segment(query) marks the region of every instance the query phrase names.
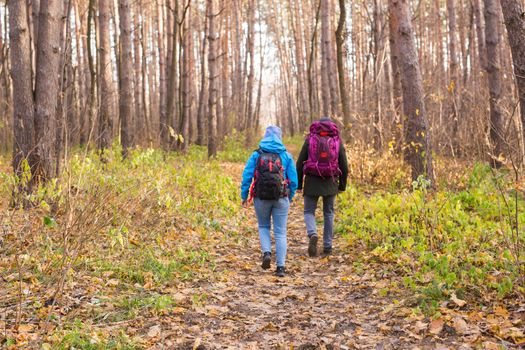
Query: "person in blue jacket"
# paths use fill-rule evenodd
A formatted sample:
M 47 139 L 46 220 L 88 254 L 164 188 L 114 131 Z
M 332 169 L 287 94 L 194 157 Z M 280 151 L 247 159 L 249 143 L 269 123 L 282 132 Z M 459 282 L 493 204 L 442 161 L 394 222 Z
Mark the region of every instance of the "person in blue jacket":
M 297 174 L 293 158 L 282 143 L 282 130 L 276 126 L 268 126 L 265 134 L 259 145 L 259 149 L 253 152 L 248 160 L 243 172 L 241 190 L 242 206 L 247 207 L 249 200 L 253 198 L 258 224 L 260 242 L 262 253 L 262 269 L 269 269 L 271 262 L 271 239 L 270 235 L 272 218 L 273 219 L 275 243 L 276 247 L 276 275 L 283 278 L 285 274 L 285 264 L 287 245 L 286 231 L 288 214 L 291 202 L 295 194 L 298 184 Z

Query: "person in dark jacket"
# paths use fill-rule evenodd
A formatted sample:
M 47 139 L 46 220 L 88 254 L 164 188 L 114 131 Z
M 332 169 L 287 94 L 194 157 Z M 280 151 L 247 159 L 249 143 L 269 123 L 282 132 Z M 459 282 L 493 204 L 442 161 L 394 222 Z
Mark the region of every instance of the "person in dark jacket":
M 347 182 L 348 170 L 348 164 L 344 147 L 344 143 L 340 141 L 338 156 L 339 176 L 326 177 L 304 174 L 304 167 L 309 157 L 309 138 L 307 137 L 303 145 L 296 164 L 298 179 L 298 190 L 303 190 L 304 202 L 304 218 L 309 242 L 308 247 L 308 254 L 312 257 L 317 255 L 317 245 L 318 239 L 315 215 L 319 198 L 321 196 L 323 200 L 324 228 L 323 233 L 323 256 L 332 254 L 333 234 L 334 212 L 334 207 L 336 195 L 340 192 L 345 191 Z M 331 123 L 331 119 L 327 117 L 323 117 L 318 122 Z

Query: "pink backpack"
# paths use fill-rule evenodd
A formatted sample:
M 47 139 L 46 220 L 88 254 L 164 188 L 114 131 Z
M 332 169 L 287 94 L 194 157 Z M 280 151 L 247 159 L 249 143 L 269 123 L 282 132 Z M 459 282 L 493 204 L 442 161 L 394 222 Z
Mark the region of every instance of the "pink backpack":
M 311 124 L 310 129 L 310 133 L 308 137 L 309 146 L 308 151 L 308 158 L 303 167 L 304 174 L 326 178 L 339 176 L 341 172 L 339 168 L 338 159 L 340 144 L 339 132 L 337 126 L 334 122 L 326 120 L 327 121 L 316 121 Z

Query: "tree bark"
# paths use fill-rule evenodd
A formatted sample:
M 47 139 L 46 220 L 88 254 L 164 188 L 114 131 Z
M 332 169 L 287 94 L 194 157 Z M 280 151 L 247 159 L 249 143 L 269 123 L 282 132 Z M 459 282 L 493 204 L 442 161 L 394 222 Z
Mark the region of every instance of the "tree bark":
M 504 145 L 503 132 L 502 109 L 501 105 L 502 85 L 502 80 L 500 68 L 500 34 L 498 30 L 499 12 L 497 0 L 484 0 L 485 9 L 484 13 L 485 21 L 485 34 L 487 53 L 487 64 L 486 68 L 488 76 L 488 82 L 490 97 L 490 137 L 492 144 L 492 158 L 490 162 L 491 166 L 497 168 L 502 165 L 499 158 L 502 154 Z
M 293 14 L 292 18 L 296 19 L 293 27 L 294 31 L 294 37 L 295 55 L 297 70 L 297 77 L 299 101 L 299 108 L 301 124 L 305 124 L 309 118 L 311 112 L 310 112 L 307 89 L 305 62 L 305 56 L 303 38 L 304 40 L 303 20 L 300 14 L 300 8 L 302 1 L 300 0 L 294 0 L 293 3 Z M 341 0 L 344 8 L 344 0 Z M 343 28 L 344 30 L 344 23 L 342 23 Z
M 449 32 L 449 81 L 447 85 L 447 91 L 449 92 L 450 98 L 448 106 L 448 122 L 450 127 L 451 135 L 450 145 L 452 150 L 452 154 L 456 154 L 459 146 L 458 135 L 458 113 L 457 109 L 458 103 L 457 97 L 458 81 L 458 68 L 457 45 L 456 10 L 456 4 L 455 0 L 447 0 L 447 8 Z
M 325 117 L 330 115 L 330 107 L 331 99 L 329 78 L 330 80 L 330 36 L 329 27 L 330 23 L 329 2 L 331 0 L 321 0 L 321 53 L 322 57 L 321 70 L 321 85 L 322 107 L 322 113 Z
M 247 47 L 246 49 L 250 60 L 248 77 L 247 84 L 247 92 L 246 119 L 246 124 L 245 128 L 247 131 L 247 135 L 246 139 L 247 143 L 251 142 L 254 132 L 253 128 L 254 124 L 253 92 L 254 88 L 255 66 L 254 62 L 255 46 L 254 42 L 255 40 L 255 0 L 249 0 L 248 5 L 248 28 Z
M 182 113 L 179 127 L 183 140 L 180 146 L 182 150 L 186 150 L 190 141 L 189 132 L 190 134 L 191 106 L 190 84 L 192 80 L 191 73 L 191 69 L 192 69 L 190 60 L 191 54 L 190 55 L 192 37 L 191 26 L 191 2 L 188 2 L 183 18 L 184 24 L 182 47 L 183 52 L 182 55 L 182 65 L 183 69 L 181 73 L 182 84 Z
M 410 164 L 412 171 L 412 179 L 416 181 L 419 176 L 424 176 L 433 182 L 432 154 L 428 123 L 423 96 L 423 91 L 422 80 L 416 48 L 414 31 L 412 26 L 408 0 L 389 0 L 390 10 L 390 18 L 394 20 L 398 25 L 396 29 L 395 42 L 399 56 L 399 63 L 403 96 L 404 115 L 405 121 L 404 125 L 405 137 L 405 160 Z
M 96 9 L 95 0 L 89 0 L 88 8 L 87 39 L 86 45 L 87 49 L 87 57 L 90 76 L 89 96 L 88 107 L 88 116 L 85 121 L 86 137 L 85 141 L 88 146 L 91 141 L 95 118 L 96 104 L 96 98 L 97 74 L 95 60 L 93 52 L 93 42 L 97 40 L 92 37 L 94 20 Z
M 31 65 L 32 67 L 28 21 L 27 23 L 27 8 L 25 2 L 21 1 L 8 1 L 9 17 L 9 32 L 10 42 L 11 72 L 13 95 L 13 124 L 14 132 L 13 161 L 12 163 L 15 174 L 20 177 L 24 171 L 24 162 L 26 159 L 32 173 L 34 173 L 35 160 L 33 159 L 34 155 L 35 138 L 34 123 L 34 106 Z M 30 183 L 27 184 L 26 192 L 30 191 Z
M 524 134 L 523 137 L 525 141 L 525 5 L 518 0 L 501 0 L 501 6 L 502 8 L 509 41 L 512 53 L 513 64 L 520 104 L 522 129 Z
M 111 13 L 109 0 L 99 0 L 99 40 L 100 46 L 99 53 L 100 71 L 99 75 L 100 85 L 100 102 L 97 145 L 100 150 L 106 149 L 111 146 L 111 136 L 112 134 L 110 126 L 111 116 L 111 106 L 113 102 L 112 95 L 113 85 L 111 56 L 110 33 L 109 29 Z
M 136 131 L 145 130 L 145 123 L 142 106 L 142 73 L 141 75 L 142 65 L 141 61 L 142 59 L 141 52 L 140 35 L 141 31 L 140 29 L 144 20 L 139 20 L 139 15 L 141 11 L 141 3 L 135 1 L 133 12 L 133 47 L 134 53 L 133 57 L 134 61 L 133 63 L 134 67 L 134 99 L 135 103 L 134 116 L 134 128 Z M 140 144 L 144 141 L 143 132 L 138 132 L 134 134 L 135 143 Z
M 124 156 L 126 156 L 129 150 L 133 145 L 133 117 L 134 113 L 133 64 L 132 50 L 131 25 L 131 11 L 130 0 L 119 0 L 119 14 L 120 20 L 119 24 L 120 30 L 120 92 L 119 111 L 121 124 L 120 128 L 121 132 L 121 142 Z
M 159 107 L 160 143 L 162 147 L 167 148 L 169 141 L 168 119 L 167 114 L 167 92 L 166 65 L 165 61 L 166 55 L 165 45 L 164 22 L 163 0 L 157 0 L 157 17 L 158 21 L 157 28 L 157 43 L 159 59 Z
M 216 16 L 218 16 L 215 12 L 215 0 L 206 0 L 206 15 L 208 19 L 209 27 L 208 39 L 209 41 L 208 64 L 209 74 L 209 84 L 208 107 L 208 157 L 215 157 L 217 153 L 217 119 L 216 108 L 217 100 L 216 102 L 218 92 L 216 79 L 217 47 L 218 34 L 216 32 Z
M 63 0 L 42 0 L 40 4 L 36 66 L 35 87 L 35 120 L 36 154 L 37 160 L 35 175 L 45 182 L 57 177 L 56 156 L 57 120 L 56 115 L 59 92 L 61 45 L 61 33 L 63 29 Z
M 395 148 L 397 153 L 401 153 L 403 141 L 403 122 L 401 117 L 402 111 L 402 94 L 401 79 L 399 65 L 399 54 L 397 46 L 395 43 L 395 37 L 397 33 L 398 24 L 396 16 L 391 16 L 389 22 L 389 33 L 390 55 L 392 70 L 392 107 L 394 116 L 393 125 L 394 129 L 393 134 L 396 143 Z
M 348 96 L 348 92 L 346 86 L 344 64 L 343 49 L 345 37 L 344 33 L 346 25 L 346 13 L 345 0 L 339 0 L 339 4 L 340 12 L 336 34 L 337 58 L 337 66 L 339 77 L 339 88 L 341 97 L 343 114 L 343 121 L 344 127 L 347 131 L 350 127 L 351 117 L 350 112 L 350 108 Z
M 484 12 L 482 4 L 482 0 L 473 0 L 474 10 L 476 22 L 476 27 L 478 47 L 478 54 L 479 56 L 481 69 L 486 70 L 487 62 L 486 42 L 485 35 L 485 27 Z
M 373 79 L 374 97 L 373 140 L 374 149 L 378 152 L 382 146 L 382 108 L 381 99 L 382 83 L 383 61 L 384 42 L 383 37 L 383 29 L 382 8 L 380 0 L 374 0 L 374 48 L 372 53 L 373 59 L 374 75 Z
M 199 145 L 205 145 L 206 124 L 205 111 L 205 94 L 207 85 L 206 84 L 206 74 L 207 70 L 206 63 L 206 49 L 208 41 L 207 37 L 208 35 L 208 23 L 209 21 L 206 15 L 204 22 L 204 35 L 202 40 L 201 57 L 200 67 L 201 71 L 201 75 L 198 107 L 197 116 L 197 138 L 196 143 Z
M 173 16 L 171 34 L 167 37 L 171 38 L 171 50 L 171 54 L 168 54 L 169 67 L 168 71 L 169 71 L 167 95 L 167 127 L 170 132 L 170 136 L 168 136 L 169 141 L 167 147 L 171 149 L 174 149 L 177 143 L 177 139 L 172 136 L 171 134 L 179 131 L 176 123 L 175 123 L 178 116 L 176 112 L 177 78 L 177 73 L 178 57 L 176 47 L 177 49 L 178 25 L 178 0 L 176 0 Z

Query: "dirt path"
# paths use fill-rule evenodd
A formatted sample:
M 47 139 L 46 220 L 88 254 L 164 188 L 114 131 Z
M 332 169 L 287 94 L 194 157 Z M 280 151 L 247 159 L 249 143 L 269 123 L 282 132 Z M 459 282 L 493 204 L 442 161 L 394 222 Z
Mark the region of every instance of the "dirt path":
M 168 327 L 174 323 L 179 325 L 176 330 L 164 332 L 163 341 L 156 348 L 169 348 L 192 349 L 201 344 L 201 349 L 229 348 L 236 349 L 265 349 L 270 348 L 325 349 L 412 349 L 415 341 L 402 328 L 393 316 L 392 299 L 378 296 L 380 286 L 372 275 L 365 273 L 360 277 L 355 276 L 350 257 L 343 255 L 336 249 L 331 258 L 309 258 L 306 253 L 306 241 L 302 216 L 302 204 L 294 203 L 290 213 L 288 237 L 287 277 L 280 278 L 273 276 L 276 262 L 272 261 L 272 269 L 265 271 L 261 269 L 258 237 L 255 231 L 256 223 L 253 219 L 246 222 L 244 236 L 249 238 L 242 244 L 219 246 L 217 250 L 218 270 L 222 270 L 223 276 L 220 281 L 200 284 L 194 287 L 204 296 L 202 306 L 197 306 L 181 315 L 164 319 Z M 183 302 L 187 295 L 183 292 L 180 298 Z
M 402 283 L 398 273 L 389 267 L 371 262 L 361 263 L 354 258 L 357 254 L 344 253 L 342 237 L 335 237 L 334 253 L 330 258 L 307 257 L 307 243 L 302 212 L 302 198 L 297 197 L 291 208 L 288 225 L 287 277 L 279 278 L 274 276 L 275 260 L 270 270 L 262 270 L 256 219 L 252 208 L 247 209 L 238 234 L 214 247 L 216 270 L 219 276 L 216 280 L 202 281 L 194 285 L 184 287 L 176 297 L 181 305 L 180 314 L 168 315 L 144 325 L 146 330 L 150 327 L 160 327 L 162 336 L 155 349 L 385 349 L 499 349 L 497 343 L 484 343 L 485 337 L 477 326 L 463 327 L 462 319 L 455 316 L 448 316 L 451 322 L 436 324 L 421 314 L 415 315 L 412 310 L 417 304 L 409 293 L 400 287 Z M 234 176 L 242 171 L 242 165 L 229 163 L 224 165 L 224 171 Z M 322 236 L 322 227 L 318 225 L 318 231 Z

